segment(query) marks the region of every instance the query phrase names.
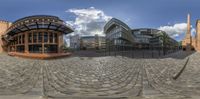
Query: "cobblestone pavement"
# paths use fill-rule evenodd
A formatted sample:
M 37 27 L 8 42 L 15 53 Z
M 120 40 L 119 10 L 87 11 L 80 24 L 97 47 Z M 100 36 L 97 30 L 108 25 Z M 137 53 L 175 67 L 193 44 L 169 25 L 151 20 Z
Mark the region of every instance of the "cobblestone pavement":
M 30 99 L 36 99 L 35 97 L 48 96 L 49 98 L 70 99 L 111 99 L 115 98 L 126 99 L 133 99 L 149 98 L 156 99 L 154 98 L 175 99 L 190 98 L 199 97 L 200 91 L 200 53 L 194 53 L 186 57 L 184 56 L 188 53 L 182 52 L 178 52 L 173 54 L 166 56 L 166 58 L 158 59 L 137 59 L 125 57 L 118 56 L 92 57 L 79 57 L 75 56 L 66 58 L 50 60 L 40 60 L 26 59 L 7 56 L 6 54 L 0 54 L 0 98 L 5 99 L 16 99 L 14 98 L 19 97 L 22 99 L 26 99 L 28 98 L 21 98 L 22 96 L 28 97 Z M 182 73 L 176 79 L 172 79 L 176 76 L 180 74 L 178 73 Z

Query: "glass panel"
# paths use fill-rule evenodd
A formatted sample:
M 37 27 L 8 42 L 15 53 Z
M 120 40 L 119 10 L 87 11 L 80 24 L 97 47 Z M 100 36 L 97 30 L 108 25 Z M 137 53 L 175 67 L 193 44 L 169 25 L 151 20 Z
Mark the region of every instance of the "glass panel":
M 48 28 L 48 24 L 39 24 L 39 28 Z
M 29 33 L 28 39 L 29 37 L 29 43 L 32 43 L 32 33 Z
M 33 42 L 36 43 L 37 41 L 37 33 L 35 31 L 33 34 Z
M 54 37 L 55 43 L 58 43 L 57 34 L 58 33 L 54 33 Z
M 44 53 L 57 53 L 58 52 L 57 47 L 57 45 L 44 45 Z
M 19 44 L 21 44 L 21 35 L 19 35 Z
M 50 32 L 49 37 L 50 43 L 53 43 L 53 34 L 51 33 Z
M 29 45 L 29 52 L 32 53 L 42 53 L 42 45 Z
M 16 41 L 16 44 L 18 44 L 18 36 L 15 37 Z
M 37 27 L 37 25 L 35 23 L 34 25 L 30 25 L 29 28 L 32 29 L 36 29 Z
M 24 45 L 19 45 L 21 46 L 17 46 L 17 52 L 24 52 Z
M 53 29 L 54 29 L 54 30 L 58 28 L 55 26 L 51 26 L 48 28 Z
M 23 33 L 22 38 L 22 44 L 24 44 L 25 39 L 25 35 Z
M 48 41 L 48 33 L 46 31 L 44 34 L 44 43 L 47 43 Z
M 41 43 L 42 43 L 42 36 L 43 36 L 41 32 L 39 32 L 38 38 L 38 42 Z

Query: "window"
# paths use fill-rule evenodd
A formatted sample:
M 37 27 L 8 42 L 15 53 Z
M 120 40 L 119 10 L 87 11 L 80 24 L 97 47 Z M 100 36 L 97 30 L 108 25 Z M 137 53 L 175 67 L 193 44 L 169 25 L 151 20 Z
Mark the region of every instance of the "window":
M 21 44 L 21 35 L 17 36 L 19 37 L 19 44 Z
M 54 33 L 54 43 L 57 43 L 58 41 L 57 37 L 57 33 Z
M 25 39 L 25 35 L 23 33 L 22 38 L 22 43 L 23 45 L 25 40 L 23 39 Z
M 57 51 L 57 45 L 44 45 L 44 53 L 57 53 L 58 49 Z
M 19 45 L 21 46 L 17 46 L 17 52 L 24 52 L 24 45 Z
M 36 43 L 37 41 L 37 33 L 35 31 L 33 34 L 33 43 Z
M 38 38 L 38 42 L 41 43 L 42 41 L 42 37 L 43 39 L 42 35 L 43 36 L 41 32 L 39 32 Z
M 46 31 L 44 34 L 44 43 L 47 43 L 48 41 L 48 33 Z
M 42 45 L 29 45 L 29 52 L 32 53 L 42 53 Z
M 49 36 L 50 43 L 53 43 L 53 33 L 50 33 Z
M 29 33 L 28 38 L 28 42 L 31 43 L 32 43 L 32 33 Z
M 18 43 L 18 36 L 15 37 L 16 43 L 17 45 Z

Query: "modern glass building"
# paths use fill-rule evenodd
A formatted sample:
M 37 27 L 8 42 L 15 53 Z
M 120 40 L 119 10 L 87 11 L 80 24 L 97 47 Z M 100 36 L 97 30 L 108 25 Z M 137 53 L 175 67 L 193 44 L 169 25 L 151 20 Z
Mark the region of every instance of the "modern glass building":
M 131 29 L 127 26 L 129 25 L 127 25 L 121 21 L 115 18 L 112 18 L 104 27 L 104 32 L 106 35 L 106 48 L 109 50 L 120 50 L 125 49 L 131 46 L 132 46 L 133 43 L 134 45 L 134 37 L 133 37 Z
M 161 30 L 149 28 L 141 28 L 139 29 L 134 29 L 133 28 L 132 33 L 135 39 L 135 46 L 137 47 L 141 47 L 145 49 L 156 48 L 166 47 L 168 46 L 172 47 L 176 47 L 178 46 L 178 42 L 170 37 L 168 36 L 166 32 Z
M 117 19 L 113 18 L 106 24 L 104 28 L 104 32 L 106 35 L 106 40 L 107 50 L 112 51 L 127 50 L 131 50 L 132 48 L 143 49 L 171 49 L 178 48 L 178 42 L 167 35 L 167 33 L 163 31 L 157 29 L 147 28 L 132 29 L 127 25 L 121 21 Z
M 31 16 L 20 19 L 14 22 L 8 29 L 5 34 L 3 39 L 6 41 L 7 41 L 8 52 L 11 53 L 22 53 L 26 55 L 32 55 L 37 54 L 42 56 L 43 55 L 47 55 L 52 53 L 57 54 L 61 53 L 64 51 L 62 50 L 63 44 L 63 35 L 73 32 L 72 28 L 71 28 L 65 24 L 62 20 L 55 16 L 39 15 L 35 16 Z

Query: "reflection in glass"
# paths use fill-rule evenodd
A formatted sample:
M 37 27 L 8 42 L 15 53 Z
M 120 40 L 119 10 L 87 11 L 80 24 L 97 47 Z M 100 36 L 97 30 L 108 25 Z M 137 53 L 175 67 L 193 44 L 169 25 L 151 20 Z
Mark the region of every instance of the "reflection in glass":
M 47 43 L 48 41 L 48 33 L 46 31 L 44 34 L 44 43 Z
M 57 53 L 58 52 L 57 47 L 57 45 L 46 45 L 48 44 L 44 45 L 44 53 Z
M 50 43 L 53 43 L 53 34 L 51 33 L 50 32 L 49 37 Z
M 29 43 L 32 43 L 32 33 L 29 33 L 28 37 L 29 41 Z
M 21 44 L 21 35 L 17 36 L 19 37 L 19 44 Z
M 17 46 L 17 52 L 24 52 L 24 47 L 25 49 L 24 45 L 19 45 L 21 46 Z
M 58 41 L 57 37 L 57 33 L 54 33 L 54 42 L 57 43 Z
M 42 53 L 42 45 L 40 44 L 38 45 L 29 45 L 29 52 L 32 53 Z
M 43 36 L 41 32 L 39 32 L 38 38 L 38 42 L 41 43 L 42 42 L 42 38 Z
M 35 31 L 33 34 L 33 42 L 36 43 L 37 41 L 37 33 Z

